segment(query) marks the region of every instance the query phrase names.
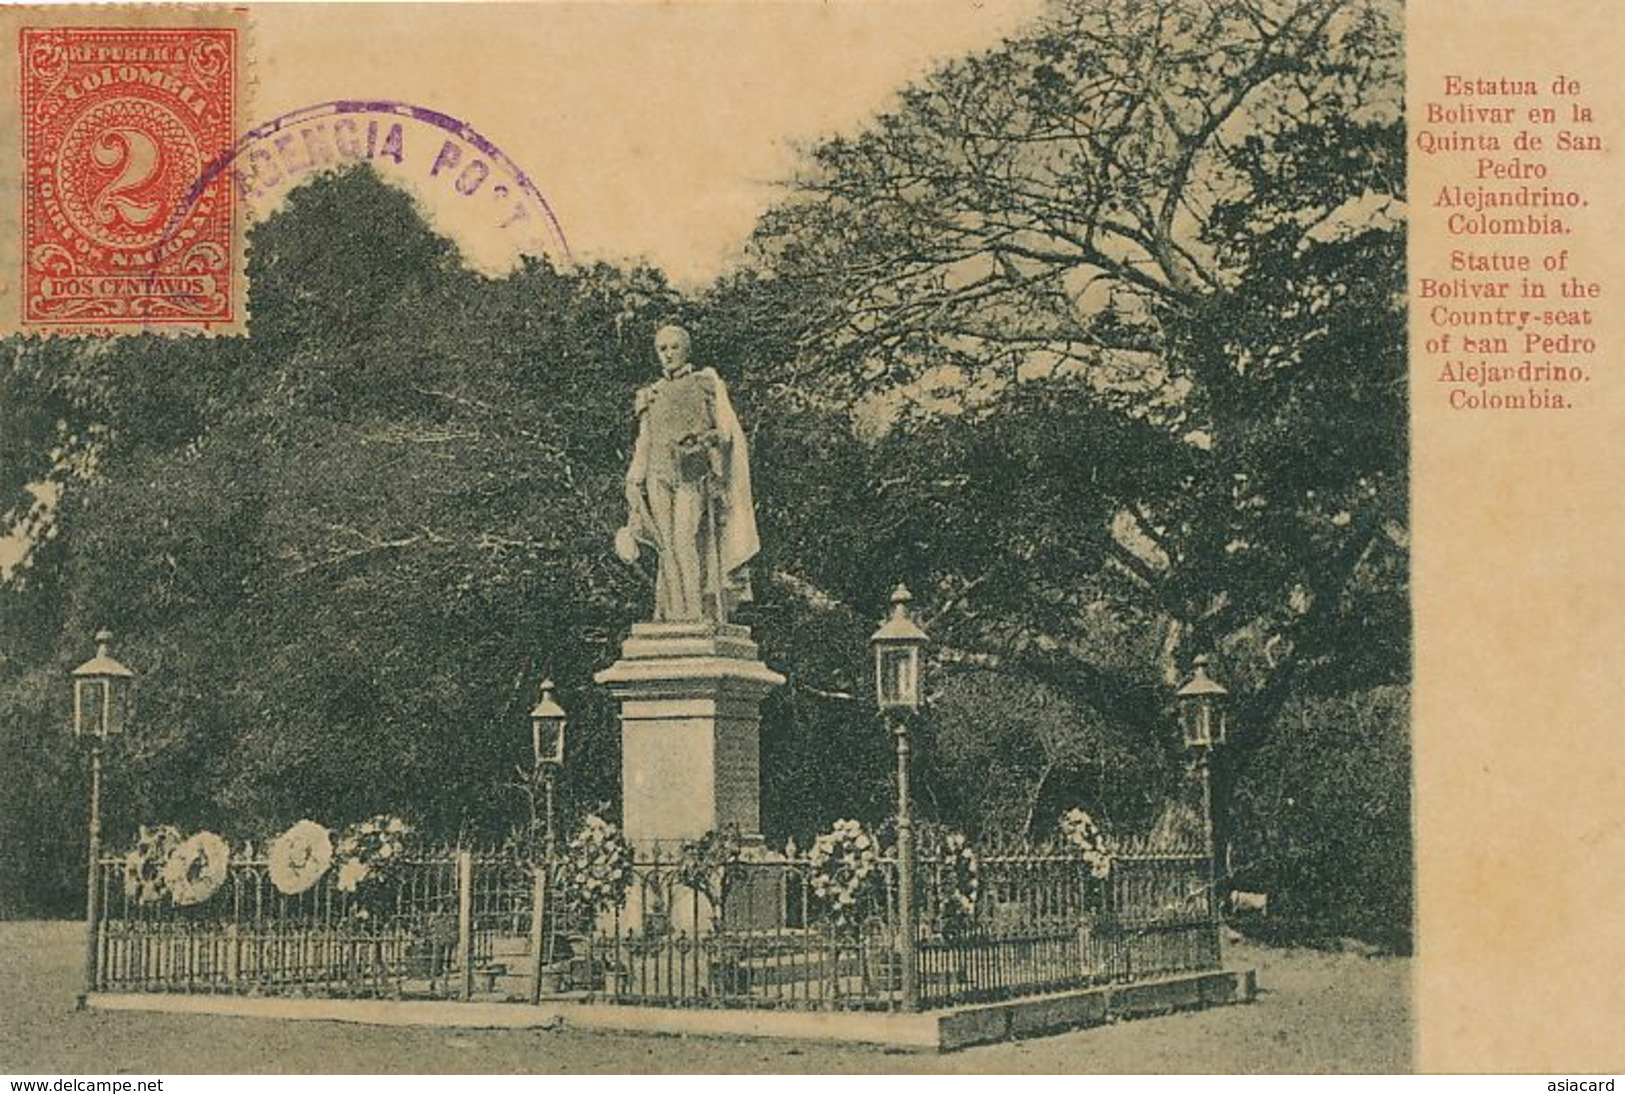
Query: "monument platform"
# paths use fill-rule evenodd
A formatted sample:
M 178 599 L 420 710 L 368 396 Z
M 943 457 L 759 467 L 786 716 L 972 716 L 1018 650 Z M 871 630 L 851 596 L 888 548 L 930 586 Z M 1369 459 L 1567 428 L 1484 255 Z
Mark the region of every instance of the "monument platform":
M 85 1005 L 97 1010 L 350 1022 L 375 1025 L 495 1029 L 511 1028 L 578 1029 L 685 1036 L 766 1038 L 882 1046 L 903 1051 L 943 1052 L 1097 1026 L 1115 1021 L 1254 1001 L 1257 990 L 1253 969 L 1185 973 L 1130 985 L 1112 985 L 993 1003 L 968 1005 L 922 1013 L 657 1007 L 558 999 L 531 1006 L 491 1000 L 467 1002 L 335 999 L 155 993 L 96 993 L 85 998 Z
M 637 623 L 623 644 L 621 658 L 594 678 L 612 691 L 621 706 L 623 829 L 634 845 L 663 841 L 690 840 L 730 825 L 746 838 L 760 834 L 760 705 L 763 698 L 786 679 L 763 663 L 747 626 L 709 623 Z

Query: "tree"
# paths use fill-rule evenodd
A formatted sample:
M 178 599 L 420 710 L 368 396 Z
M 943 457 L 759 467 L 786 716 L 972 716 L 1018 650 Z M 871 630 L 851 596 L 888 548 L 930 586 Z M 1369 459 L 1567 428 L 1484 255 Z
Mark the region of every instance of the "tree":
M 614 657 L 617 641 L 646 598 L 646 579 L 610 553 L 633 391 L 655 367 L 627 350 L 646 344 L 666 298 L 657 273 L 589 267 L 564 275 L 536 263 L 498 282 L 469 273 L 452 245 L 429 230 L 407 196 L 363 171 L 314 182 L 253 234 L 251 333 L 239 339 L 12 342 L 6 413 L 30 425 L 8 487 L 50 481 L 58 492 L 31 559 L 0 588 L 0 613 L 38 643 L 15 642 L 0 687 L 6 744 L 42 751 L 6 779 L 20 791 L 3 806 L 8 833 L 50 829 L 49 818 L 21 812 L 58 767 L 63 680 L 97 628 L 110 625 L 142 679 L 141 727 L 108 770 L 108 831 L 114 843 L 138 822 L 217 826 L 238 838 L 263 838 L 303 815 L 335 824 L 380 811 L 404 811 L 441 839 L 467 832 L 494 839 L 521 810 L 498 789 L 528 750 L 524 716 L 542 674 L 560 678 L 574 716 L 574 803 L 593 807 L 617 791 L 618 737 L 608 699 L 579 684 Z M 74 822 L 50 839 L 82 839 Z
M 19 879 L 5 910 L 69 907 L 82 877 L 84 791 L 62 725 L 67 670 L 90 655 L 89 636 L 104 624 L 116 631 L 119 656 L 141 673 L 139 724 L 109 761 L 103 801 L 110 847 L 145 822 L 214 827 L 236 839 L 262 840 L 303 816 L 335 825 L 383 811 L 405 813 L 431 838 L 498 838 L 525 810 L 503 787 L 528 754 L 525 714 L 543 674 L 557 679 L 573 725 L 562 811 L 599 810 L 619 792 L 619 731 L 610 698 L 586 681 L 615 658 L 628 625 L 648 612 L 652 575 L 617 561 L 609 545 L 621 512 L 634 391 L 658 372 L 651 346 L 655 326 L 685 308 L 657 270 L 589 266 L 562 273 L 536 263 L 495 281 L 468 272 L 452 245 L 429 230 L 408 197 L 361 170 L 303 186 L 252 237 L 252 321 L 247 338 L 10 341 L 0 413 L 18 425 L 11 519 L 29 511 L 40 529 L 27 562 L 0 582 L 0 743 L 11 757 L 0 796 L 0 866 Z M 887 744 L 866 707 L 851 700 L 869 622 L 808 611 L 767 578 L 755 618 L 772 662 L 793 667 L 797 688 L 766 711 L 770 834 L 801 836 L 884 800 Z M 741 399 L 746 421 L 756 426 L 762 484 L 775 498 L 763 528 L 787 557 L 810 549 L 825 507 L 861 493 L 863 480 L 840 477 L 862 446 L 810 413 L 772 414 Z M 41 482 L 56 500 L 35 506 Z
M 1236 795 L 1237 839 L 1232 849 L 1237 886 L 1270 894 L 1269 921 L 1258 925 L 1291 937 L 1355 936 L 1408 953 L 1412 936 L 1412 854 L 1408 694 L 1401 688 L 1383 687 L 1344 696 L 1291 701 L 1281 713 L 1289 728 L 1259 749 L 1239 776 Z
M 1236 737 L 1215 772 L 1222 800 L 1236 765 L 1267 740 L 1290 695 L 1403 680 L 1408 676 L 1402 78 L 1398 5 L 1381 0 L 1074 1 L 1000 49 L 953 63 L 901 94 L 899 106 L 862 135 L 817 147 L 793 197 L 762 220 L 755 242 L 759 273 L 797 351 L 780 382 L 836 399 L 889 429 L 879 464 L 892 473 L 892 552 L 929 585 L 950 657 L 1025 674 L 1102 715 L 1138 726 L 1146 742 L 1166 738 L 1172 688 L 1194 653 L 1217 650 L 1239 702 Z
M 897 579 L 916 589 L 935 642 L 939 764 L 923 763 L 926 807 L 960 827 L 1043 828 L 1045 814 L 1093 794 L 1135 817 L 1178 771 L 1171 696 L 1193 653 L 1215 651 L 1240 704 L 1217 788 L 1297 723 L 1279 715 L 1289 701 L 1403 681 L 1407 675 L 1402 167 L 1397 10 L 1384 0 L 1077 1 L 997 51 L 955 62 L 913 88 L 867 133 L 817 148 L 793 198 L 762 219 L 752 266 L 696 299 L 682 299 L 655 269 L 529 267 L 497 281 L 472 274 L 401 196 L 364 171 L 302 187 L 254 236 L 250 336 L 216 340 L 11 341 L 0 387 L 0 518 L 36 521 L 35 553 L 0 589 L 0 733 L 42 748 L 61 677 L 103 622 L 128 637 L 124 655 L 146 675 L 145 726 L 110 818 L 274 828 L 309 812 L 332 822 L 410 803 L 433 834 L 492 833 L 521 811 L 497 790 L 523 753 L 523 711 L 536 677 L 585 681 L 648 601 L 648 577 L 611 556 L 633 391 L 654 374 L 648 335 L 672 316 L 695 326 L 697 359 L 727 375 L 750 434 L 763 545 L 750 621 L 769 661 L 791 677 L 764 716 L 765 824 L 775 839 L 886 811 L 888 748 L 864 688 L 864 643 Z M 577 805 L 613 797 L 619 760 L 613 713 L 595 688 L 566 689 Z M 987 701 L 1000 706 L 995 749 L 973 717 Z M 984 791 L 1001 779 L 1024 804 L 1013 815 Z

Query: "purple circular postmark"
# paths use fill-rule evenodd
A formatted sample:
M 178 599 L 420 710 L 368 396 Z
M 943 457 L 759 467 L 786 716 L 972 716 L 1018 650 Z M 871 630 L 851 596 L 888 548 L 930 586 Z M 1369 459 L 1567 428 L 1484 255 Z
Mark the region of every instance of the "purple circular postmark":
M 344 99 L 315 104 L 282 115 L 249 130 L 203 169 L 173 213 L 171 232 L 178 231 L 194 205 L 220 180 L 229 186 L 238 208 L 239 230 L 286 191 L 315 176 L 354 165 L 371 164 L 384 179 L 404 183 L 440 231 L 457 240 L 470 264 L 494 273 L 525 255 L 544 257 L 561 267 L 572 264 L 569 246 L 555 212 L 532 180 L 501 148 L 470 125 L 440 111 L 392 100 Z

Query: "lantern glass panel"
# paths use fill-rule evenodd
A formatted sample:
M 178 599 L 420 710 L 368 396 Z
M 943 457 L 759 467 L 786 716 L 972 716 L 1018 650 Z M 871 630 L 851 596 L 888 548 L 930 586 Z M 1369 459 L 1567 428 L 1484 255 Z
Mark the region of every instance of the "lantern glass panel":
M 88 734 L 100 737 L 106 734 L 104 721 L 107 711 L 107 683 L 104 679 L 88 678 L 75 680 L 75 734 Z
M 109 735 L 118 734 L 123 732 L 130 717 L 133 703 L 133 684 L 127 680 L 109 680 L 104 683 L 107 715 L 106 730 Z
M 881 707 L 888 709 L 906 708 L 911 709 L 917 705 L 917 654 L 913 649 L 905 647 L 883 647 L 878 651 L 877 682 L 879 689 L 878 699 Z
M 565 722 L 564 719 L 545 717 L 533 719 L 533 738 L 537 763 L 563 764 Z
M 1211 704 L 1204 699 L 1197 699 L 1187 703 L 1184 713 L 1185 744 L 1190 747 L 1202 747 L 1212 744 L 1211 722 L 1212 714 Z

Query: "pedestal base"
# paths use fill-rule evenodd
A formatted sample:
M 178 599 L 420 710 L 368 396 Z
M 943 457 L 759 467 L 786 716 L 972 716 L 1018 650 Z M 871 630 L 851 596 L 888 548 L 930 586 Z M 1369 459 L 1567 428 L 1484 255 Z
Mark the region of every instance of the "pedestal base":
M 760 832 L 759 708 L 763 696 L 786 679 L 761 662 L 747 627 L 734 625 L 637 623 L 623 645 L 622 658 L 594 678 L 612 691 L 621 704 L 623 825 L 626 836 L 636 846 L 698 838 L 709 831 L 733 825 L 745 837 Z

